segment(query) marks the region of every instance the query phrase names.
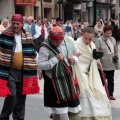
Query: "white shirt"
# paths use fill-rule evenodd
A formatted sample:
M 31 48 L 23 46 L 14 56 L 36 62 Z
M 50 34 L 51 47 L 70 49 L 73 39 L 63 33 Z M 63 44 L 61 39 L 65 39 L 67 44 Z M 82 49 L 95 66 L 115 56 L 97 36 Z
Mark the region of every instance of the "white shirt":
M 50 59 L 48 59 L 49 57 L 49 49 L 47 49 L 47 48 L 43 46 L 44 47 L 41 47 L 39 51 L 38 64 L 38 69 L 45 70 L 49 70 L 53 68 L 59 61 L 56 56 Z M 62 43 L 58 48 L 58 49 L 64 58 L 65 61 L 68 66 L 70 66 L 69 62 L 68 61 L 68 57 L 67 53 L 68 55 L 67 51 L 64 40 Z M 74 47 L 74 52 L 73 53 L 77 51 L 75 44 L 75 42 L 72 37 L 69 37 L 73 43 Z M 78 60 L 79 59 L 75 56 L 73 56 L 75 60 L 76 63 Z
M 36 25 L 35 28 L 36 35 L 35 33 L 34 38 L 38 38 L 41 34 L 41 32 L 42 26 L 40 26 Z M 45 37 L 46 40 L 48 38 L 48 34 L 47 29 L 44 25 Z
M 15 35 L 15 40 L 16 44 L 15 48 L 15 52 L 22 52 L 22 43 L 21 32 L 19 35 L 15 34 L 14 37 Z

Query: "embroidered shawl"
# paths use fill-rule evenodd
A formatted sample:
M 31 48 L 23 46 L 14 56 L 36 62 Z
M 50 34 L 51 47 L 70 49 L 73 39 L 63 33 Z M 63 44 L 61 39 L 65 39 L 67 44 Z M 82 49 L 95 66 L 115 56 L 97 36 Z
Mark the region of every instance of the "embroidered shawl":
M 21 33 L 22 37 L 22 44 L 23 62 L 23 93 L 21 94 L 31 94 L 38 93 L 39 91 L 38 81 L 37 76 L 37 70 L 36 57 L 36 53 L 33 46 L 32 39 L 29 33 L 23 33 L 23 32 Z M 0 96 L 5 97 L 11 94 L 10 91 L 7 86 L 9 74 L 10 67 L 12 59 L 12 55 L 14 55 L 13 47 L 14 47 L 15 38 L 12 30 L 11 27 L 6 30 L 0 35 Z
M 80 95 L 81 95 L 80 99 L 82 110 L 82 112 L 78 115 L 81 117 L 89 118 L 90 117 L 98 117 L 103 118 L 101 117 L 109 118 L 110 115 L 111 117 L 111 110 L 110 103 L 107 97 L 107 95 L 101 81 L 97 66 L 97 62 L 93 57 L 93 49 L 95 49 L 95 46 L 93 42 L 90 43 L 90 47 L 89 45 L 85 45 L 82 39 L 82 38 L 83 37 L 79 38 L 78 39 L 76 42 L 77 50 L 83 54 L 79 56 L 79 60 L 78 64 L 74 65 L 75 69 L 76 77 L 77 77 L 80 89 Z M 89 66 L 90 68 L 89 72 L 88 73 Z M 109 119 L 104 119 L 107 120 L 111 120 Z

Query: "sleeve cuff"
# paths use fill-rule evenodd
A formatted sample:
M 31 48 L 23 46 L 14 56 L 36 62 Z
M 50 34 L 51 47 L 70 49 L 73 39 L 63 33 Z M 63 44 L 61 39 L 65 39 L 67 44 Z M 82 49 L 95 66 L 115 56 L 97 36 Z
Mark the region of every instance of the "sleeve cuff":
M 75 64 L 78 63 L 78 57 L 74 56 L 73 57 L 75 60 Z

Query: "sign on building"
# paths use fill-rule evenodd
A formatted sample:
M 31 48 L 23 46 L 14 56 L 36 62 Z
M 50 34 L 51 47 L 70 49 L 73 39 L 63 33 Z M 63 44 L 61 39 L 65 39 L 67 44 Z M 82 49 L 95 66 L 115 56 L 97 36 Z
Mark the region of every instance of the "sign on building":
M 86 3 L 81 3 L 81 11 L 84 12 L 86 11 Z
M 15 0 L 15 5 L 35 5 L 36 4 L 36 0 Z

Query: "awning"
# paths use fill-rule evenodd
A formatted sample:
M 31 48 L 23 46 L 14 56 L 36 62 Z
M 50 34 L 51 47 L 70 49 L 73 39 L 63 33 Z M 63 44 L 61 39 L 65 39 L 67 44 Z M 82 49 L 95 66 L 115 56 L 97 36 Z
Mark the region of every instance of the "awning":
M 14 0 L 16 6 L 17 5 L 33 5 L 33 7 L 36 3 L 36 0 Z

